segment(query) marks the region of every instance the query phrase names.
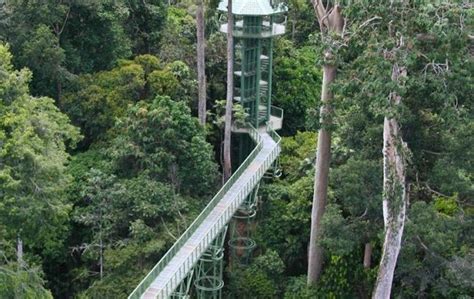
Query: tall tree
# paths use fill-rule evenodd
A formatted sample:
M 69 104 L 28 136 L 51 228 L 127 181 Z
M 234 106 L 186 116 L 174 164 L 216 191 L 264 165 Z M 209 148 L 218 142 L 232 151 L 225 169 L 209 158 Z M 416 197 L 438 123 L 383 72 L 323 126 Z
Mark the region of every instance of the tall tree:
M 393 278 L 398 257 L 400 250 L 405 221 L 408 197 L 406 182 L 406 169 L 408 149 L 407 145 L 403 140 L 399 123 L 400 113 L 396 111 L 401 106 L 402 96 L 396 91 L 403 88 L 407 75 L 407 68 L 403 65 L 406 55 L 405 37 L 403 32 L 409 28 L 397 28 L 397 23 L 401 21 L 393 18 L 388 25 L 389 38 L 396 47 L 384 50 L 384 58 L 392 64 L 391 78 L 394 88 L 388 96 L 388 107 L 384 118 L 383 135 L 383 213 L 385 234 L 380 263 L 376 282 L 372 298 L 390 298 Z M 400 10 L 404 10 L 404 4 L 401 4 Z
M 231 159 L 231 130 L 232 116 L 233 94 L 233 63 L 234 65 L 233 48 L 234 44 L 233 37 L 233 23 L 232 4 L 232 0 L 228 0 L 227 15 L 228 20 L 227 29 L 227 86 L 226 103 L 225 116 L 224 139 L 224 149 L 223 182 L 227 181 L 230 178 L 232 170 Z
M 329 127 L 332 123 L 331 118 L 331 101 L 333 97 L 330 87 L 336 77 L 336 54 L 329 45 L 324 51 L 323 79 L 321 91 L 320 125 L 316 152 L 317 154 L 315 170 L 313 204 L 311 218 L 311 228 L 309 249 L 308 256 L 308 284 L 313 284 L 318 281 L 322 267 L 322 247 L 318 244 L 321 232 L 321 220 L 325 210 L 327 199 L 329 167 L 331 156 L 331 132 Z M 345 20 L 342 15 L 342 8 L 338 5 L 323 4 L 322 0 L 312 0 L 313 5 L 316 17 L 319 23 L 322 42 L 329 42 L 336 35 L 342 35 Z
M 51 98 L 36 98 L 29 95 L 28 84 L 31 78 L 31 72 L 27 69 L 16 71 L 11 63 L 12 58 L 6 46 L 0 44 L 0 190 L 0 243 L 12 244 L 17 242 L 17 255 L 20 267 L 35 253 L 43 257 L 52 257 L 60 251 L 67 230 L 66 225 L 70 206 L 65 200 L 65 192 L 71 178 L 65 171 L 69 156 L 66 149 L 76 143 L 80 137 L 77 129 L 71 125 L 67 116 L 60 112 Z
M 197 35 L 197 61 L 198 83 L 198 115 L 200 123 L 203 125 L 206 123 L 206 85 L 205 62 L 205 30 L 204 9 L 204 5 L 203 0 L 198 0 L 197 3 L 196 19 Z
M 384 163 L 383 170 L 384 175 L 383 184 L 383 212 L 385 231 L 385 236 L 382 255 L 375 287 L 373 298 L 390 298 L 393 277 L 397 260 L 401 247 L 401 242 L 403 233 L 407 203 L 406 174 L 406 159 L 407 147 L 402 138 L 399 124 L 397 118 L 391 114 L 384 117 L 383 142 L 383 159 Z M 397 86 L 406 76 L 406 68 L 394 63 L 392 70 L 392 79 Z M 396 92 L 392 92 L 389 96 L 389 105 L 393 110 L 399 106 L 402 99 Z M 401 37 L 399 46 L 403 48 L 403 37 Z

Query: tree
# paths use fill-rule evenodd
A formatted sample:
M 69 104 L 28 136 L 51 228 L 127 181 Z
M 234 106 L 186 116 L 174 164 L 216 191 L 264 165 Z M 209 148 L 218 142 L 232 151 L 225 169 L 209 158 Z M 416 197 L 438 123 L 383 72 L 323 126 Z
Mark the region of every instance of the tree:
M 280 132 L 285 136 L 293 136 L 299 131 L 304 131 L 312 119 L 311 111 L 319 102 L 321 80 L 321 70 L 314 63 L 317 58 L 317 52 L 314 46 L 306 46 L 299 48 L 294 43 L 284 39 L 277 39 L 274 57 L 274 77 L 273 81 L 275 86 L 271 89 L 274 91 L 274 104 L 284 110 L 285 114 L 282 131 Z
M 227 82 L 226 105 L 225 113 L 224 136 L 224 152 L 223 157 L 224 162 L 223 169 L 223 182 L 227 181 L 231 176 L 232 169 L 231 158 L 231 136 L 232 116 L 233 94 L 234 83 L 233 80 L 233 66 L 234 62 L 233 51 L 234 44 L 233 37 L 233 23 L 232 0 L 228 0 L 227 11 Z
M 170 63 L 177 60 L 182 61 L 188 65 L 191 66 L 197 65 L 196 60 L 196 52 L 195 48 L 196 38 L 196 23 L 193 17 L 189 15 L 186 9 L 173 6 L 169 6 L 167 12 L 167 17 L 166 24 L 163 29 L 161 35 L 161 43 L 160 43 L 158 55 L 164 63 Z
M 471 84 L 472 78 L 464 75 L 465 70 L 471 68 L 464 20 L 468 12 L 462 5 L 453 3 L 427 4 L 411 4 L 394 2 L 390 5 L 351 6 L 351 13 L 357 12 L 378 20 L 361 31 L 360 37 L 354 38 L 351 48 L 354 55 L 342 74 L 343 87 L 341 91 L 342 105 L 339 111 L 343 116 L 340 132 L 350 150 L 369 159 L 378 158 L 380 148 L 385 144 L 385 190 L 382 194 L 386 201 L 384 213 L 390 223 L 385 229 L 385 243 L 379 280 L 385 279 L 383 288 L 379 283 L 374 286 L 381 288 L 373 293 L 374 297 L 388 297 L 391 291 L 392 296 L 413 297 L 420 296 L 449 297 L 446 285 L 450 278 L 439 274 L 439 267 L 434 267 L 432 257 L 441 268 L 456 259 L 437 250 L 437 245 L 430 242 L 431 236 L 440 233 L 433 219 L 422 223 L 431 223 L 432 230 L 419 234 L 420 239 L 410 235 L 402 236 L 403 208 L 412 215 L 404 221 L 412 222 L 419 212 L 418 203 L 432 203 L 439 196 L 457 198 L 458 205 L 463 207 L 463 199 L 469 191 L 464 187 L 470 179 L 462 174 L 473 166 L 465 158 L 472 156 L 472 151 L 464 147 L 472 138 L 459 133 L 458 129 L 466 130 L 467 103 L 472 101 L 464 87 Z M 459 165 L 452 156 L 453 139 L 459 148 L 463 148 L 463 154 L 458 154 Z M 403 257 L 403 264 L 394 267 L 398 250 Z M 425 272 L 419 276 L 410 277 L 408 268 L 414 273 Z M 383 137 L 384 121 L 386 128 L 393 130 Z M 458 260 L 464 260 L 466 252 L 459 253 Z M 409 168 L 405 165 L 407 157 L 412 157 Z M 441 237 L 446 244 L 455 243 Z M 464 194 L 453 195 L 455 189 Z M 407 201 L 408 195 L 412 204 L 409 208 Z M 444 165 L 442 175 L 439 168 L 440 164 Z M 444 294 L 440 296 L 439 289 L 444 289 Z M 403 188 L 407 188 L 407 195 L 403 194 Z M 450 230 L 445 224 L 446 234 Z M 397 162 L 399 169 L 393 169 Z M 387 252 L 394 253 L 387 258 Z M 441 183 L 440 177 L 448 184 Z M 436 187 L 444 186 L 442 191 Z M 356 19 L 349 14 L 349 19 Z
M 126 116 L 117 123 L 115 130 L 120 133 L 113 141 L 111 152 L 112 156 L 116 159 L 118 168 L 122 176 L 130 177 L 146 170 L 151 177 L 163 182 L 170 183 L 175 189 L 177 193 L 199 195 L 208 195 L 212 188 L 216 174 L 216 168 L 212 160 L 212 149 L 205 139 L 204 129 L 198 123 L 196 119 L 191 117 L 189 108 L 182 102 L 176 102 L 165 96 L 158 96 L 150 103 L 140 102 L 128 109 Z M 188 161 L 193 161 L 192 165 Z
M 26 1 L 10 1 L 5 4 L 6 17 L 9 22 L 5 29 L 5 40 L 11 44 L 14 55 L 14 64 L 21 67 L 27 66 L 33 73 L 33 78 L 31 82 L 31 88 L 33 95 L 41 95 L 55 97 L 60 107 L 61 102 L 62 86 L 64 82 L 70 75 L 65 67 L 66 63 L 64 50 L 60 44 L 63 31 L 68 22 L 71 8 L 71 4 L 60 1 L 48 1 L 40 3 L 29 3 Z
M 207 112 L 206 109 L 206 103 L 207 99 L 206 90 L 207 86 L 206 85 L 205 62 L 205 43 L 206 45 L 205 36 L 204 3 L 204 0 L 198 0 L 197 3 L 196 19 L 197 35 L 197 62 L 198 84 L 198 117 L 201 125 L 205 125 Z
M 118 66 L 109 71 L 100 72 L 93 74 L 86 74 L 79 76 L 74 87 L 64 95 L 64 108 L 75 124 L 81 127 L 85 136 L 83 144 L 85 148 L 95 141 L 105 140 L 109 137 L 107 133 L 115 125 L 116 119 L 124 116 L 128 105 L 142 100 L 151 102 L 157 95 L 168 96 L 191 105 L 192 94 L 195 89 L 195 82 L 188 66 L 181 61 L 177 61 L 164 65 L 156 56 L 148 55 L 140 55 L 131 60 L 119 60 Z
M 418 201 L 410 205 L 407 216 L 402 248 L 400 252 L 392 293 L 393 297 L 413 298 L 423 296 L 432 296 L 438 298 L 468 298 L 473 286 L 472 278 L 472 234 L 466 233 L 473 228 L 473 214 L 464 209 L 456 197 L 447 198 L 439 197 L 430 203 Z
M 112 223 L 117 220 L 113 212 L 114 205 L 119 198 L 123 197 L 125 192 L 124 187 L 117 182 L 115 176 L 102 173 L 100 170 L 91 169 L 89 173 L 83 190 L 81 190 L 81 196 L 88 203 L 82 208 L 77 208 L 75 217 L 77 222 L 85 225 L 91 228 L 92 234 L 92 242 L 88 243 L 83 243 L 80 247 L 82 254 L 87 253 L 95 255 L 94 252 L 98 254 L 99 276 L 101 280 L 104 276 L 104 250 L 108 247 L 111 242 L 111 236 L 113 229 Z
M 282 274 L 284 271 L 284 263 L 275 251 L 269 250 L 264 254 L 257 257 L 250 267 L 237 266 L 230 274 L 230 283 L 229 290 L 232 295 L 241 298 L 274 298 L 281 294 L 282 289 Z
M 22 52 L 20 59 L 31 69 L 34 75 L 33 88 L 35 90 L 46 92 L 46 94 L 54 94 L 57 100 L 57 104 L 61 109 L 63 106 L 62 99 L 62 84 L 69 75 L 64 66 L 65 60 L 65 55 L 64 51 L 59 45 L 59 40 L 46 25 L 39 25 L 31 38 L 24 42 Z
M 393 110 L 388 112 L 384 119 L 383 146 L 384 175 L 383 186 L 383 211 L 385 231 L 385 237 L 378 275 L 373 295 L 373 298 L 390 298 L 393 277 L 398 256 L 400 251 L 408 200 L 407 196 L 406 173 L 408 150 L 407 146 L 402 137 L 397 117 L 394 117 L 394 111 L 400 103 L 402 99 L 394 90 L 389 96 L 389 107 Z M 397 86 L 402 83 L 407 74 L 405 67 L 399 66 L 398 62 L 394 62 L 392 69 L 392 79 Z M 402 34 L 398 47 L 401 48 L 405 47 Z
M 205 130 L 191 114 L 185 102 L 172 100 L 168 97 L 158 96 L 151 102 L 140 101 L 130 106 L 113 129 L 114 134 L 111 141 L 102 143 L 99 149 L 95 146 L 85 153 L 76 156 L 71 165 L 70 171 L 75 175 L 74 185 L 69 192 L 71 201 L 75 203 L 74 211 L 75 221 L 88 229 L 79 231 L 74 254 L 80 258 L 82 265 L 75 270 L 74 277 L 89 288 L 81 294 L 91 297 L 102 297 L 112 294 L 116 297 L 121 297 L 129 293 L 183 231 L 205 205 L 213 192 L 217 177 L 217 168 L 214 162 L 211 146 L 205 141 Z M 102 280 L 98 278 L 102 271 Z
M 308 254 L 308 284 L 315 284 L 318 280 L 321 272 L 323 255 L 322 250 L 318 243 L 320 238 L 321 226 L 321 220 L 325 210 L 327 199 L 329 167 L 331 156 L 331 101 L 333 97 L 331 90 L 331 84 L 335 80 L 337 65 L 334 51 L 329 45 L 324 51 L 323 79 L 321 93 L 320 123 L 321 127 L 318 134 L 316 166 L 315 167 L 314 192 L 312 212 L 311 229 L 310 240 Z M 345 20 L 342 18 L 342 8 L 338 5 L 328 5 L 324 6 L 323 2 L 318 0 L 312 1 L 316 17 L 319 23 L 321 32 L 321 40 L 330 44 L 332 39 L 337 35 L 342 35 Z
M 33 95 L 41 95 L 54 96 L 59 101 L 64 83 L 70 83 L 74 78 L 73 74 L 95 71 L 111 68 L 118 59 L 127 57 L 131 54 L 129 41 L 122 24 L 126 19 L 128 12 L 127 8 L 117 1 L 108 1 L 97 3 L 55 0 L 37 2 L 25 1 L 8 1 L 5 5 L 5 10 L 9 23 L 6 27 L 5 40 L 11 44 L 15 65 L 21 67 L 27 66 L 33 70 L 32 91 Z M 31 53 L 35 54 L 30 57 Z
M 284 261 L 288 274 L 303 273 L 307 268 L 306 254 L 308 241 L 307 236 L 310 232 L 310 219 L 313 178 L 313 166 L 315 157 L 314 150 L 316 143 L 315 132 L 299 132 L 294 136 L 281 138 L 282 151 L 280 155 L 280 164 L 283 171 L 281 178 L 273 183 L 260 187 L 260 192 L 265 203 L 262 207 L 261 215 L 255 237 L 256 242 L 261 248 L 275 250 Z
M 24 292 L 31 292 L 31 287 L 24 278 L 31 274 L 32 279 L 37 282 L 41 280 L 34 269 L 28 270 L 26 265 L 30 259 L 42 261 L 59 255 L 66 237 L 68 216 L 71 206 L 65 199 L 65 192 L 72 178 L 66 173 L 66 167 L 69 157 L 67 150 L 75 145 L 80 138 L 79 131 L 71 125 L 67 116 L 61 113 L 50 98 L 36 98 L 29 95 L 28 84 L 31 79 L 31 72 L 27 69 L 16 71 L 11 63 L 12 57 L 6 46 L 0 44 L 0 73 L 2 78 L 0 85 L 0 196 L 0 222 L 1 242 L 10 245 L 17 242 L 17 254 L 20 270 L 14 275 L 25 284 Z M 43 288 L 38 288 L 38 295 L 50 296 Z M 8 267 L 3 269 L 8 276 Z
M 121 1 L 84 2 L 72 1 L 71 9 L 69 20 L 62 34 L 61 45 L 65 50 L 67 61 L 67 69 L 71 72 L 75 74 L 95 72 L 109 69 L 113 67 L 119 59 L 125 59 L 131 56 L 131 42 L 126 33 L 123 24 L 127 19 L 129 12 Z
M 134 0 L 132 1 L 124 1 L 128 11 L 128 16 L 124 23 L 125 30 L 132 44 L 132 51 L 134 55 L 149 54 L 157 54 L 160 43 L 163 28 L 166 26 L 167 17 L 167 6 L 165 2 L 161 0 L 143 1 Z
M 3 298 L 12 298 L 16 299 L 27 298 L 52 299 L 53 297 L 50 291 L 44 288 L 45 281 L 43 280 L 41 270 L 36 267 L 29 267 L 5 260 L 0 263 L 0 296 Z M 6 257 L 2 257 L 3 260 Z

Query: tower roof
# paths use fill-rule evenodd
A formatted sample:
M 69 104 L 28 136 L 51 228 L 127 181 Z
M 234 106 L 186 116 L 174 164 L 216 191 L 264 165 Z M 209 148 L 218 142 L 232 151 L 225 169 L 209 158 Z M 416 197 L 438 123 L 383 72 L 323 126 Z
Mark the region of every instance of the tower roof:
M 232 0 L 232 13 L 236 15 L 246 15 L 253 16 L 268 15 L 286 12 L 287 10 L 286 6 L 281 2 L 276 0 L 272 0 L 277 3 L 273 7 L 271 4 L 271 0 Z M 219 4 L 218 9 L 222 11 L 227 11 L 227 0 L 222 0 Z

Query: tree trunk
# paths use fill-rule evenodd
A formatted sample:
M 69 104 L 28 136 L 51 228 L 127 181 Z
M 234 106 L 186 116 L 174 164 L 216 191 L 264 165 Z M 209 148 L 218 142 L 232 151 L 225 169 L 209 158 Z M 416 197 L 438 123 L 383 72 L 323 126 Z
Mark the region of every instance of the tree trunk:
M 100 266 L 100 279 L 104 278 L 103 277 L 103 241 L 101 237 L 99 243 L 100 249 L 100 255 L 99 259 L 101 260 L 99 260 Z
M 323 74 L 322 93 L 321 97 L 322 105 L 320 110 L 320 114 L 322 127 L 319 131 L 317 146 L 317 154 L 315 172 L 314 191 L 311 221 L 311 229 L 308 259 L 308 284 L 313 284 L 318 281 L 322 267 L 322 248 L 318 245 L 321 229 L 321 219 L 325 211 L 327 195 L 329 167 L 331 152 L 331 133 L 326 126 L 331 124 L 330 113 L 330 101 L 333 96 L 329 88 L 330 84 L 334 81 L 336 74 L 336 66 L 332 65 L 324 65 L 323 70 Z
M 369 269 L 371 266 L 372 247 L 372 244 L 369 242 L 368 241 L 365 245 L 364 250 L 364 256 L 363 265 L 365 269 Z
M 329 167 L 331 152 L 331 133 L 329 127 L 331 124 L 331 100 L 333 96 L 330 90 L 331 83 L 335 80 L 337 67 L 334 63 L 334 59 L 333 54 L 330 49 L 327 49 L 324 57 L 326 62 L 323 68 L 323 76 L 321 100 L 320 119 L 321 128 L 318 134 L 317 154 L 315 170 L 314 192 L 311 219 L 311 228 L 308 258 L 308 285 L 314 284 L 318 281 L 322 268 L 323 251 L 319 244 L 321 230 L 321 220 L 325 211 L 327 196 Z M 311 0 L 314 10 L 315 15 L 320 25 L 321 35 L 325 38 L 331 38 L 331 35 L 336 34 L 342 35 L 345 21 L 342 15 L 342 8 L 336 4 L 332 6 L 327 4 L 323 5 L 322 0 Z
M 232 4 L 232 0 L 228 0 L 228 17 L 227 40 L 227 88 L 226 103 L 225 116 L 224 139 L 224 154 L 223 177 L 224 182 L 230 178 L 232 170 L 231 163 L 231 133 L 232 117 L 233 95 L 233 64 L 234 60 L 233 55 L 233 23 Z
M 198 115 L 201 125 L 205 125 L 206 121 L 206 86 L 205 63 L 205 28 L 203 0 L 198 0 L 197 10 L 196 14 L 197 32 L 197 61 L 198 83 Z
M 399 252 L 400 251 L 407 203 L 406 180 L 406 164 L 405 155 L 407 148 L 402 139 L 397 119 L 386 116 L 384 120 L 383 141 L 384 178 L 383 185 L 383 211 L 385 231 L 385 236 L 382 255 L 379 268 L 377 279 L 372 298 L 379 299 L 389 299 L 390 297 L 393 278 Z M 406 70 L 394 64 L 392 70 L 392 80 L 398 82 L 400 77 L 406 76 Z M 389 98 L 390 104 L 393 109 L 400 104 L 401 98 L 395 93 L 391 93 Z
M 19 236 L 17 239 L 17 262 L 20 267 L 22 267 L 24 265 L 23 254 L 23 243 L 21 238 Z

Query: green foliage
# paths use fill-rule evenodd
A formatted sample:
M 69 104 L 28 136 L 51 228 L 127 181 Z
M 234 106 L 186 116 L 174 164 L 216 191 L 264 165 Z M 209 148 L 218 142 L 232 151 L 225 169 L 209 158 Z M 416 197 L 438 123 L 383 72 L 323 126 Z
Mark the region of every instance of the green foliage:
M 315 20 L 314 10 L 311 3 L 307 1 L 301 0 L 287 0 L 288 5 L 288 9 L 287 34 L 287 38 L 293 42 L 294 42 L 296 47 L 307 45 L 311 35 L 318 31 L 317 24 Z
M 166 24 L 161 34 L 161 46 L 159 50 L 158 55 L 164 62 L 169 63 L 179 60 L 184 62 L 188 65 L 196 65 L 195 50 L 194 45 L 196 41 L 196 26 L 194 18 L 187 13 L 185 9 L 172 6 L 168 8 Z
M 126 115 L 117 125 L 117 129 L 121 134 L 113 141 L 114 145 L 111 154 L 117 161 L 118 171 L 124 175 L 129 176 L 145 170 L 153 177 L 170 183 L 179 191 L 198 195 L 207 194 L 211 190 L 217 174 L 216 165 L 212 162 L 212 151 L 210 145 L 205 141 L 204 130 L 198 123 L 197 119 L 191 117 L 189 109 L 183 102 L 174 102 L 168 97 L 157 96 L 152 103 L 140 102 L 128 110 Z M 193 161 L 192 165 L 188 161 Z
M 42 277 L 41 272 L 38 268 L 29 268 L 23 267 L 15 263 L 10 262 L 5 264 L 0 263 L 0 297 L 4 298 L 23 299 L 23 298 L 30 299 L 52 299 L 53 297 L 50 291 L 46 290 L 43 286 L 45 282 Z
M 294 135 L 296 131 L 304 129 L 307 123 L 311 121 L 310 117 L 307 113 L 309 109 L 316 109 L 320 98 L 321 72 L 319 68 L 315 65 L 316 53 L 312 47 L 304 47 L 300 49 L 295 49 L 293 43 L 287 40 L 280 40 L 276 45 L 275 52 L 273 84 L 274 97 L 274 104 L 284 109 L 285 113 L 285 118 L 283 132 L 286 135 Z
M 406 241 L 400 253 L 400 257 L 398 274 L 400 278 L 399 283 L 404 286 L 395 290 L 402 296 L 418 296 L 422 294 L 430 294 L 436 297 L 443 297 L 448 298 L 455 297 L 459 298 L 468 295 L 472 286 L 470 280 L 461 279 L 457 280 L 452 279 L 457 276 L 461 278 L 465 270 L 462 266 L 453 267 L 456 261 L 470 258 L 469 247 L 472 241 L 471 237 L 464 233 L 471 229 L 473 224 L 472 215 L 466 215 L 464 221 L 459 221 L 463 218 L 461 210 L 450 216 L 435 210 L 439 205 L 439 201 L 429 204 L 419 201 L 411 206 L 408 216 L 409 220 L 406 225 Z
M 322 220 L 322 233 L 323 237 L 320 244 L 330 253 L 339 256 L 346 255 L 353 251 L 360 244 L 364 231 L 359 228 L 360 232 L 355 224 L 350 222 L 347 218 L 343 217 L 342 212 L 338 206 L 334 204 L 328 204 Z
M 128 58 L 131 54 L 131 43 L 125 32 L 123 24 L 127 19 L 129 13 L 126 7 L 119 1 L 104 1 L 91 3 L 74 1 L 71 5 L 69 16 L 62 35 L 62 47 L 66 50 L 67 64 L 67 68 L 74 73 L 89 73 L 109 69 L 114 66 L 117 60 L 123 58 Z
M 439 197 L 434 200 L 434 205 L 435 209 L 439 212 L 450 216 L 454 216 L 459 209 L 458 204 L 456 201 L 457 199 L 457 194 L 456 194 L 452 197 L 447 198 L 443 197 Z
M 226 74 L 226 55 L 226 42 L 225 35 L 219 32 L 213 32 L 208 38 L 206 49 L 206 74 L 209 98 L 213 100 L 226 98 L 226 80 L 225 82 Z
M 21 67 L 27 66 L 33 71 L 32 94 L 54 96 L 60 100 L 62 89 L 61 84 L 70 82 L 73 78 L 72 74 L 97 71 L 112 67 L 118 59 L 130 56 L 130 42 L 123 27 L 123 23 L 127 18 L 128 10 L 122 3 L 114 1 L 90 2 L 70 1 L 66 2 L 50 0 L 46 1 L 8 1 L 4 10 L 10 23 L 6 27 L 5 40 L 12 45 L 12 50 L 15 55 L 15 64 Z
M 297 277 L 290 277 L 284 296 L 285 299 L 305 299 L 316 298 L 317 294 L 316 288 L 307 286 L 307 276 L 299 276 Z
M 168 6 L 165 1 L 25 1 L 0 2 L 0 40 L 9 42 L 14 58 L 5 46 L 0 46 L 0 253 L 11 260 L 15 257 L 14 243 L 20 234 L 29 267 L 1 260 L 0 265 L 0 298 L 51 298 L 51 291 L 57 298 L 125 298 L 194 218 L 214 192 L 218 175 L 211 147 L 206 141 L 204 130 L 190 114 L 195 111 L 196 77 L 194 70 L 196 34 L 193 1 L 179 1 Z M 384 116 L 397 117 L 413 158 L 408 172 L 410 206 L 392 294 L 401 298 L 469 298 L 472 294 L 473 164 L 472 79 L 472 8 L 453 2 L 376 4 L 361 1 L 344 6 L 345 35 L 320 40 L 310 1 L 290 0 L 286 35 L 275 41 L 273 88 L 273 103 L 285 109 L 283 149 L 280 159 L 283 177 L 260 188 L 263 199 L 255 238 L 263 253 L 248 268 L 234 269 L 226 286 L 235 298 L 368 298 L 378 267 L 362 268 L 363 250 L 365 243 L 373 244 L 372 262 L 378 261 L 383 226 L 381 217 L 382 129 Z M 317 288 L 307 288 L 305 274 L 313 186 L 316 134 L 303 129 L 317 129 L 321 78 L 322 50 L 330 47 L 338 65 L 333 104 L 333 139 L 328 207 L 322 220 L 325 267 Z M 218 137 L 225 94 L 226 40 L 217 30 L 216 0 L 206 6 L 208 100 L 217 126 L 207 129 L 216 149 L 219 145 Z M 86 137 L 71 159 L 66 152 L 80 139 L 78 132 L 55 106 L 67 112 Z M 400 84 L 392 83 L 391 68 L 395 62 L 407 68 L 407 78 Z M 233 118 L 241 126 L 247 116 L 241 105 L 234 105 Z M 388 104 L 387 97 L 393 90 L 403 97 L 400 108 Z M 394 52 L 394 36 L 404 36 L 404 46 Z M 99 257 L 103 253 L 103 279 L 98 279 Z M 55 96 L 57 105 L 50 99 L 30 97 L 29 84 L 33 95 Z
M 64 240 L 68 230 L 67 223 L 71 206 L 65 199 L 66 189 L 72 178 L 65 172 L 69 156 L 65 149 L 73 147 L 80 138 L 78 130 L 71 125 L 67 116 L 61 113 L 51 98 L 35 98 L 29 95 L 28 84 L 32 74 L 26 69 L 15 71 L 11 63 L 11 55 L 6 46 L 0 44 L 0 199 L 0 221 L 1 243 L 14 243 L 17 238 L 23 241 L 26 260 L 35 259 L 39 262 L 61 255 Z M 3 278 L 10 282 L 9 286 L 25 285 L 14 296 L 32 297 L 36 287 L 38 290 L 37 295 L 46 298 L 51 295 L 41 287 L 42 282 L 35 269 L 21 269 L 13 273 L 7 264 L 3 270 Z M 1 291 L 9 292 L 13 289 L 8 288 Z
M 260 246 L 274 250 L 278 253 L 284 262 L 287 270 L 291 273 L 301 273 L 306 263 L 306 255 L 309 230 L 313 180 L 312 162 L 308 163 L 305 159 L 311 160 L 315 146 L 315 133 L 309 132 L 299 133 L 294 137 L 283 137 L 282 142 L 281 165 L 284 176 L 275 184 L 264 186 L 262 196 L 265 200 L 261 213 L 261 217 L 255 239 Z
M 119 119 L 113 131 L 115 135 L 111 142 L 102 144 L 107 149 L 93 148 L 87 152 L 76 156 L 70 170 L 74 172 L 75 180 L 70 192 L 71 201 L 75 202 L 74 217 L 76 223 L 88 229 L 76 241 L 75 248 L 82 265 L 74 270 L 73 276 L 82 284 L 89 287 L 80 295 L 87 297 L 123 297 L 133 289 L 143 275 L 147 273 L 169 246 L 171 242 L 185 230 L 190 220 L 205 205 L 204 196 L 211 195 L 217 174 L 217 167 L 212 160 L 213 154 L 210 146 L 205 140 L 204 130 L 190 114 L 189 109 L 183 101 L 176 102 L 167 97 L 158 96 L 150 103 L 142 101 L 130 106 L 123 117 Z M 94 279 L 99 270 L 101 254 L 104 271 L 102 280 Z M 150 57 L 141 61 L 147 61 L 147 65 L 158 65 Z M 153 67 L 147 67 L 151 75 Z M 96 164 L 100 170 L 94 170 Z
M 215 113 L 209 112 L 208 111 L 208 115 L 211 116 L 213 124 L 220 130 L 224 130 L 225 118 L 225 112 L 226 100 L 217 100 L 214 107 Z M 241 104 L 235 103 L 232 106 L 232 117 L 233 121 L 236 126 L 245 126 L 247 120 L 249 115 Z
M 178 80 L 173 74 L 166 70 L 157 70 L 152 72 L 149 76 L 150 86 L 152 91 L 157 94 L 175 94 L 178 84 Z
M 59 45 L 59 40 L 47 26 L 43 24 L 38 26 L 32 36 L 23 44 L 21 56 L 19 58 L 23 65 L 27 65 L 34 74 L 32 84 L 33 82 L 32 89 L 35 91 L 42 91 L 43 94 L 57 96 L 58 90 L 57 84 L 64 83 L 69 74 L 65 68 L 64 68 L 65 56 L 64 50 Z
M 317 135 L 315 132 L 307 131 L 305 132 L 297 132 L 295 136 L 287 137 L 282 139 L 282 152 L 280 159 L 281 166 L 285 176 L 290 181 L 294 181 L 306 175 L 312 175 L 314 160 L 315 162 L 315 156 L 314 151 L 316 148 L 316 143 Z
M 275 251 L 270 250 L 255 259 L 255 260 L 249 268 L 234 268 L 230 274 L 230 284 L 229 289 L 232 295 L 238 298 L 275 298 L 281 291 L 282 274 L 284 270 L 283 262 Z
M 473 228 L 473 215 L 463 215 L 462 211 L 457 210 L 452 216 L 436 210 L 440 207 L 440 200 L 430 204 L 419 201 L 411 206 L 408 216 L 409 220 L 406 225 L 406 231 L 405 244 L 402 248 L 397 272 L 399 277 L 396 290 L 396 294 L 403 297 L 415 297 L 424 294 L 429 294 L 435 297 L 452 298 L 460 298 L 468 296 L 472 290 L 472 280 L 466 277 L 468 264 L 467 260 L 471 257 L 472 236 L 465 233 Z
M 75 124 L 81 127 L 86 137 L 83 146 L 87 148 L 93 141 L 108 139 L 106 138 L 115 135 L 108 131 L 114 126 L 117 119 L 123 117 L 126 113 L 127 107 L 136 103 L 141 100 L 150 101 L 157 95 L 166 95 L 190 103 L 190 95 L 183 91 L 190 89 L 194 82 L 190 79 L 189 68 L 181 62 L 174 62 L 163 67 L 159 59 L 151 55 L 140 55 L 131 60 L 120 60 L 117 67 L 109 71 L 100 72 L 92 75 L 88 74 L 80 76 L 77 81 L 77 86 L 71 91 L 64 95 L 64 108 L 70 116 Z
M 14 71 L 10 63 L 8 51 L 4 46 L 0 46 L 0 71 L 5 80 L 0 81 L 0 87 L 2 98 L 0 105 L 0 159 L 1 163 L 0 178 L 2 201 L 0 205 L 0 226 L 4 225 L 8 229 L 3 237 L 7 239 L 14 238 L 19 235 L 26 239 L 25 245 L 29 248 L 37 246 L 46 250 L 51 250 L 58 245 L 56 240 L 64 229 L 63 225 L 70 207 L 63 197 L 64 191 L 70 180 L 65 173 L 65 166 L 69 156 L 66 152 L 67 145 L 73 146 L 79 139 L 79 134 L 76 128 L 69 124 L 69 119 L 56 108 L 53 101 L 47 98 L 34 98 L 29 95 L 27 86 L 30 76 L 28 70 Z
M 126 1 L 125 4 L 128 10 L 128 17 L 125 23 L 125 30 L 132 43 L 132 52 L 135 54 L 156 53 L 161 37 L 161 32 L 166 23 L 167 7 L 165 1 L 158 0 L 146 1 L 141 1 L 135 0 L 133 1 Z

